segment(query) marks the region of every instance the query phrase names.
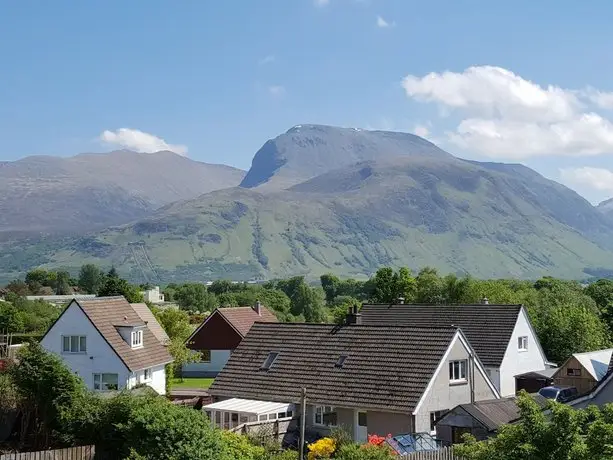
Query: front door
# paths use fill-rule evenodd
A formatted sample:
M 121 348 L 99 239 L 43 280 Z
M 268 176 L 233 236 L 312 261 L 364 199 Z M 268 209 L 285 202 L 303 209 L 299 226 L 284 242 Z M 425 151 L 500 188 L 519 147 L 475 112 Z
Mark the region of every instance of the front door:
M 357 411 L 357 423 L 356 438 L 356 442 L 361 443 L 366 443 L 368 435 L 367 412 L 365 411 Z

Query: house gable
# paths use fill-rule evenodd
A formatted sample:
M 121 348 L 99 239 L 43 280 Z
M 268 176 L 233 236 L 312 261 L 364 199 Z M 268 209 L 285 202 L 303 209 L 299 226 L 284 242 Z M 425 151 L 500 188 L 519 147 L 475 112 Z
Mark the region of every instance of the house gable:
M 508 343 L 500 369 L 500 386 L 499 390 L 502 396 L 510 396 L 515 394 L 516 387 L 515 376 L 528 372 L 542 370 L 547 367 L 547 360 L 534 329 L 529 319 L 526 309 L 522 307 L 517 317 L 516 323 Z M 520 337 L 527 337 L 527 350 L 520 350 L 518 341 Z
M 241 343 L 243 337 L 233 325 L 216 309 L 189 338 L 186 342 L 187 347 L 194 350 L 233 350 Z
M 41 341 L 41 345 L 48 351 L 56 354 L 77 374 L 81 377 L 89 388 L 93 388 L 93 374 L 100 373 L 117 373 L 120 388 L 125 388 L 129 378 L 130 372 L 125 364 L 90 320 L 76 301 L 72 301 L 49 329 Z M 86 353 L 63 353 L 62 336 L 74 336 L 86 336 Z
M 415 423 L 417 431 L 429 431 L 430 417 L 430 412 L 450 410 L 458 405 L 471 402 L 471 390 L 475 401 L 491 399 L 501 397 L 487 375 L 483 366 L 460 330 L 459 329 L 448 347 L 430 381 L 413 412 L 416 419 Z M 449 362 L 456 360 L 468 360 L 468 381 L 463 384 L 454 384 L 450 382 L 449 371 Z

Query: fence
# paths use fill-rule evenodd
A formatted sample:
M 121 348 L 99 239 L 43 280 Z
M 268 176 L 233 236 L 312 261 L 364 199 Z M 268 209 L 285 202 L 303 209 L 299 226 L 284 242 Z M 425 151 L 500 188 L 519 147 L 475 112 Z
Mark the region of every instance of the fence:
M 400 458 L 403 460 L 462 460 L 461 458 L 454 455 L 452 447 L 445 447 L 435 451 L 425 451 L 408 454 L 406 454 Z
M 95 456 L 95 446 L 77 446 L 69 448 L 34 452 L 17 452 L 0 454 L 0 460 L 93 460 Z

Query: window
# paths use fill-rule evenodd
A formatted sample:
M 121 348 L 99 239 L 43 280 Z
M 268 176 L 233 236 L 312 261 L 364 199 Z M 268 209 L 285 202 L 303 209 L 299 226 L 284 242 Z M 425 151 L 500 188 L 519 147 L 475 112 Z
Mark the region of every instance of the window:
M 86 336 L 62 336 L 62 349 L 63 353 L 86 353 L 87 349 L 86 344 Z
M 449 373 L 451 382 L 465 382 L 467 379 L 467 360 L 457 360 L 455 361 L 449 361 Z
M 334 407 L 330 406 L 315 406 L 314 413 L 314 424 L 322 426 L 335 427 L 337 426 L 337 414 Z
M 143 379 L 144 381 L 148 381 L 151 380 L 152 376 L 151 369 L 149 368 L 147 369 L 145 369 L 143 373 Z
M 582 375 L 581 370 L 582 369 L 574 368 L 568 368 L 567 371 L 567 376 L 575 376 L 577 377 Z
M 278 355 L 278 353 L 274 352 L 270 352 L 263 364 L 262 363 L 261 369 L 264 370 L 269 370 L 276 359 Z
M 142 330 L 139 330 L 131 332 L 131 340 L 132 348 L 139 347 L 143 346 L 143 332 Z
M 277 418 L 277 414 L 275 413 L 271 413 L 273 414 L 269 414 L 269 420 L 276 420 Z
M 338 359 L 334 366 L 337 368 L 342 368 L 347 358 L 347 356 L 345 355 L 341 355 Z
M 293 417 L 293 412 L 292 410 L 288 410 L 286 413 L 286 417 Z
M 361 411 L 359 412 L 358 413 L 358 426 L 362 427 L 366 427 L 368 426 L 367 419 L 367 412 L 363 412 Z
M 210 363 L 211 361 L 211 350 L 201 350 L 200 353 L 200 362 L 203 363 Z
M 447 410 L 440 410 L 442 411 L 438 411 L 430 412 L 430 431 L 435 433 L 436 429 L 436 423 L 449 411 Z
M 118 374 L 102 373 L 93 374 L 94 390 L 104 391 L 113 390 L 118 390 Z
M 522 337 L 518 337 L 518 350 L 521 351 L 527 351 L 528 349 L 528 337 L 526 336 L 520 336 Z
M 267 421 L 268 419 L 268 415 L 266 414 L 262 415 L 259 415 L 259 421 Z

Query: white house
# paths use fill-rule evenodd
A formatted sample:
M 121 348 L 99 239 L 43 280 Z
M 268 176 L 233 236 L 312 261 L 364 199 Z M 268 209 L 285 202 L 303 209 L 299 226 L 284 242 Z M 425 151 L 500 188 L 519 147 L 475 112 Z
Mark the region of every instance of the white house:
M 155 304 L 164 303 L 165 299 L 164 294 L 160 292 L 159 286 L 156 286 L 151 289 L 145 291 L 141 291 L 145 302 L 149 302 Z
M 140 384 L 148 385 L 161 395 L 165 394 L 165 365 L 173 361 L 166 347 L 158 339 L 124 297 L 101 297 L 87 300 L 73 300 L 47 332 L 40 343 L 45 349 L 56 354 L 81 377 L 89 388 L 96 391 L 102 391 L 130 389 Z
M 363 305 L 361 312 L 363 317 L 363 324 L 392 324 L 428 327 L 439 327 L 453 325 L 460 328 L 472 345 L 484 366 L 488 375 L 502 397 L 515 395 L 516 391 L 515 375 L 547 369 L 552 366 L 547 360 L 523 305 L 491 305 L 485 298 L 483 304 L 469 305 L 450 305 L 380 304 Z

